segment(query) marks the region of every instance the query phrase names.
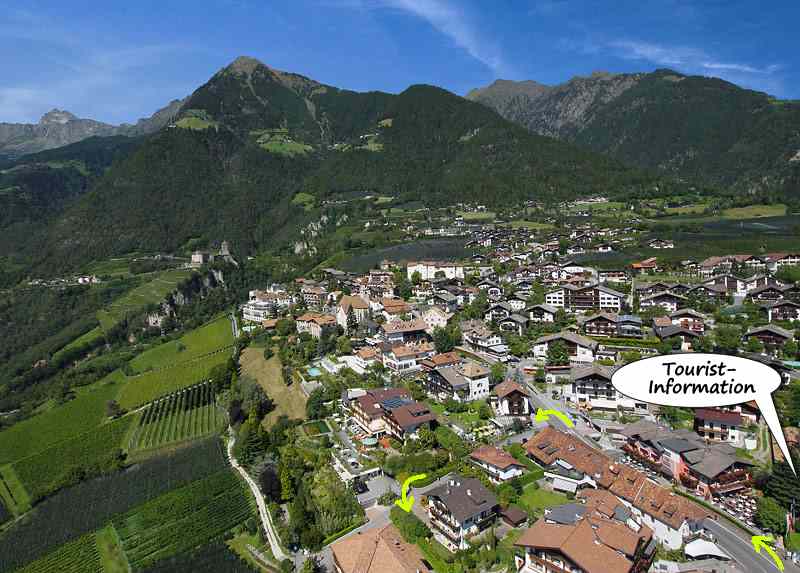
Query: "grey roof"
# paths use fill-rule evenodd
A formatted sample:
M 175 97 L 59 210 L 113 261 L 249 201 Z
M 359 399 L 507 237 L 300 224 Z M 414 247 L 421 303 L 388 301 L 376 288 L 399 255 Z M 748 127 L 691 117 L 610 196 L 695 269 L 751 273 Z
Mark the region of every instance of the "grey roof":
M 613 374 L 618 367 L 616 366 L 608 366 L 596 363 L 582 367 L 573 368 L 572 375 L 573 380 L 578 380 L 588 376 L 596 375 L 610 380 Z
M 700 333 L 684 328 L 679 325 L 670 325 L 662 327 L 657 327 L 654 329 L 657 336 L 662 339 L 677 335 L 687 336 L 695 338 L 701 337 Z
M 561 525 L 573 525 L 585 514 L 586 508 L 583 504 L 573 503 L 553 507 L 545 514 L 545 519 Z
M 670 318 L 679 317 L 679 316 L 688 315 L 696 318 L 705 319 L 706 317 L 705 315 L 699 312 L 689 308 L 683 308 L 685 309 L 680 309 L 674 312 L 669 315 Z
M 597 342 L 572 332 L 566 331 L 541 337 L 536 340 L 534 344 L 539 344 L 549 342 L 551 341 L 564 340 L 593 349 L 599 347 Z
M 469 518 L 475 515 L 491 509 L 497 506 L 497 498 L 478 479 L 464 477 L 458 474 L 449 474 L 445 479 L 444 484 L 431 490 L 427 494 L 429 498 L 437 498 L 443 503 L 458 522 L 462 523 Z
M 755 334 L 763 332 L 767 332 L 789 339 L 793 339 L 793 333 L 787 330 L 777 326 L 773 325 L 767 325 L 763 326 L 755 327 L 748 329 L 744 336 L 749 336 Z
M 538 308 L 543 310 L 548 313 L 555 314 L 557 313 L 557 308 L 547 304 L 537 304 L 532 306 L 525 309 L 526 312 L 529 312 L 533 310 Z
M 626 505 L 620 504 L 615 507 L 613 517 L 617 520 L 622 522 L 626 522 L 632 515 L 631 511 Z
M 642 325 L 643 322 L 640 316 L 634 315 L 618 315 L 618 322 L 631 323 Z
M 687 440 L 682 438 L 671 437 L 659 441 L 659 444 L 664 448 L 679 454 L 697 449 L 697 445 L 692 443 Z
M 435 372 L 441 376 L 453 389 L 462 388 L 469 385 L 469 380 L 465 377 L 453 366 L 443 366 L 435 369 Z
M 712 479 L 736 463 L 736 459 L 719 451 L 711 450 L 705 450 L 700 461 L 691 465 L 691 469 L 696 472 L 705 477 Z

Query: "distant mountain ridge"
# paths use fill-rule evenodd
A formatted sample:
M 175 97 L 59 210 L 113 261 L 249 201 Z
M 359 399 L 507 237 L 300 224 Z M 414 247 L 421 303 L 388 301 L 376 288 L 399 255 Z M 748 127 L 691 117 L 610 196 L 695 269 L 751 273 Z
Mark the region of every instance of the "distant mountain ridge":
M 56 148 L 75 143 L 94 136 L 106 137 L 119 135 L 134 136 L 149 134 L 165 126 L 178 112 L 184 100 L 174 100 L 148 118 L 139 119 L 135 124 L 112 125 L 91 119 L 79 118 L 66 110 L 54 109 L 44 114 L 37 124 L 12 123 L 0 123 L 0 156 L 19 156 Z
M 651 73 L 617 74 L 598 72 L 588 77 L 576 77 L 558 86 L 543 86 L 534 82 L 497 81 L 489 86 L 470 91 L 466 97 L 490 107 L 507 119 L 524 126 L 533 132 L 558 138 L 614 157 L 628 164 L 661 171 L 747 193 L 776 193 L 800 196 L 800 161 L 792 160 L 800 151 L 800 102 L 782 101 L 760 92 L 744 89 L 721 79 L 686 75 L 670 70 L 657 70 Z
M 507 205 L 529 200 L 559 201 L 589 194 L 605 195 L 666 193 L 685 185 L 669 178 L 624 166 L 615 160 L 554 139 L 533 134 L 490 109 L 432 85 L 413 85 L 399 94 L 351 91 L 323 84 L 297 74 L 277 70 L 244 56 L 217 72 L 188 97 L 167 127 L 142 138 L 142 142 L 93 180 L 88 191 L 66 206 L 61 215 L 51 219 L 32 254 L 46 272 L 133 251 L 174 251 L 189 240 L 226 238 L 237 251 L 244 254 L 285 247 L 300 239 L 301 229 L 312 224 L 315 236 L 322 233 L 320 220 L 331 221 L 326 204 L 348 211 L 350 201 L 374 195 L 392 196 L 396 202 L 438 206 L 477 201 L 487 205 Z M 302 195 L 305 208 L 293 199 Z M 361 216 L 351 212 L 345 218 Z

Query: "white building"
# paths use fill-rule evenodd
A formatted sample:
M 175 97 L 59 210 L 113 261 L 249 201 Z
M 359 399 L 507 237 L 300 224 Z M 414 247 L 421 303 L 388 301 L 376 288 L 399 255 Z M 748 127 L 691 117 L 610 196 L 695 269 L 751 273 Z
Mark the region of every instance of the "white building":
M 465 277 L 463 265 L 455 263 L 431 261 L 419 261 L 415 262 L 409 262 L 407 266 L 407 278 L 411 281 L 415 273 L 419 273 L 422 280 L 431 280 L 437 277 L 438 272 L 442 276 L 449 279 L 462 279 Z

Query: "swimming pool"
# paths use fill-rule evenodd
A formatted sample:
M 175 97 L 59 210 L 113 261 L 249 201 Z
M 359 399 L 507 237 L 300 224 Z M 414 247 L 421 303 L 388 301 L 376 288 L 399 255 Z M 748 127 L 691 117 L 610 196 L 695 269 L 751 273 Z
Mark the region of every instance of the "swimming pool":
M 311 377 L 319 377 L 322 373 L 322 372 L 319 368 L 315 367 L 311 366 L 313 367 L 308 367 L 307 371 Z

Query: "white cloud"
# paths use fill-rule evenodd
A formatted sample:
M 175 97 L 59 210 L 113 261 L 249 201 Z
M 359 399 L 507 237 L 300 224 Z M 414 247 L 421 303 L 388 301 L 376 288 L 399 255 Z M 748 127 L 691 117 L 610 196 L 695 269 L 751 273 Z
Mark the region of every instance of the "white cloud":
M 673 66 L 692 71 L 707 70 L 721 72 L 737 72 L 749 74 L 771 74 L 782 68 L 778 65 L 774 64 L 761 68 L 749 64 L 743 63 L 717 61 L 703 50 L 682 46 L 668 46 L 645 42 L 627 40 L 612 41 L 608 45 L 622 58 L 636 60 L 645 60 L 660 65 Z
M 340 7 L 366 9 L 386 8 L 395 9 L 422 19 L 442 34 L 446 36 L 457 46 L 498 75 L 513 75 L 511 68 L 504 60 L 498 47 L 477 30 L 460 6 L 447 0 L 335 0 L 334 4 Z

